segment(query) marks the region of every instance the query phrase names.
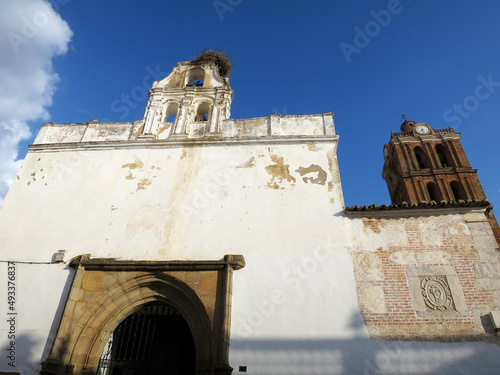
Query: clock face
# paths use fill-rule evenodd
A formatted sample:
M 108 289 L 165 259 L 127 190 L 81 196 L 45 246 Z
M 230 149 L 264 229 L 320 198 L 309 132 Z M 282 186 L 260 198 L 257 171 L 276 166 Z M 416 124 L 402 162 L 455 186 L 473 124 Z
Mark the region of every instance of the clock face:
M 423 125 L 420 125 L 416 127 L 416 132 L 420 134 L 428 134 L 429 132 L 429 128 Z

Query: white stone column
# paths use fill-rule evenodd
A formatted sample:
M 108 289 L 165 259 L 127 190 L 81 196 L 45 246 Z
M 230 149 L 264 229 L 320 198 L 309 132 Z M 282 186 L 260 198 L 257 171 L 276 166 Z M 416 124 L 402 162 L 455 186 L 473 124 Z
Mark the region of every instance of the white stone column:
M 186 133 L 186 129 L 187 123 L 189 116 L 189 110 L 191 106 L 191 101 L 184 101 L 180 104 L 179 109 L 179 113 L 178 118 L 176 122 L 177 124 L 175 129 L 174 130 L 174 134 L 184 134 Z
M 143 134 L 151 134 L 152 126 L 153 125 L 156 113 L 157 106 L 155 105 L 150 105 L 147 111 L 147 113 L 145 121 L 145 125 L 144 129 Z

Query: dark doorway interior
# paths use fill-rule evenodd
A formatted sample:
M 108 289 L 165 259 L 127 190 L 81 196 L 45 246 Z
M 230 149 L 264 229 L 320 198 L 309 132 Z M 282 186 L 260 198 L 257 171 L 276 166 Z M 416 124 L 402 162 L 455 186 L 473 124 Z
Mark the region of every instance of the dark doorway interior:
M 110 340 L 107 345 L 99 362 L 98 375 L 155 375 L 159 374 L 172 375 L 190 375 L 195 373 L 195 348 L 193 338 L 189 327 L 182 315 L 170 307 L 163 305 L 154 304 L 145 306 L 122 321 L 114 331 Z

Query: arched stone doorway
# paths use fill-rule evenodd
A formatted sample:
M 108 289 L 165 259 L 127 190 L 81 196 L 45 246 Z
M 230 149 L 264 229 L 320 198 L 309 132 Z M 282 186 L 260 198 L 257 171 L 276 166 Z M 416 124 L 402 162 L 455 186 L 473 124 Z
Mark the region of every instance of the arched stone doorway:
M 231 374 L 232 370 L 228 362 L 230 323 L 232 272 L 245 266 L 243 256 L 226 255 L 222 261 L 165 261 L 161 262 L 139 261 L 121 261 L 113 259 L 91 259 L 87 256 L 78 257 L 69 264 L 77 269 L 56 338 L 49 357 L 43 364 L 41 373 L 54 375 L 81 374 L 97 374 L 99 361 L 112 335 L 128 317 L 140 315 L 144 308 L 150 306 L 167 306 L 181 316 L 191 333 L 195 352 L 194 369 L 195 374 Z M 135 371 L 121 374 L 135 374 Z

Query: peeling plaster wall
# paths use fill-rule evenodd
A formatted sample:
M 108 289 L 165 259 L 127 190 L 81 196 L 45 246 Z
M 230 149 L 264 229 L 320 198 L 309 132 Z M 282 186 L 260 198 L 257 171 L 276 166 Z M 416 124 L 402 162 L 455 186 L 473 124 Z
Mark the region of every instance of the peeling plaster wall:
M 86 124 L 44 125 L 0 209 L 0 242 L 5 258 L 41 264 L 18 264 L 18 362 L 18 369 L 24 374 L 37 373 L 52 344 L 73 275 L 64 264 L 49 264 L 58 250 L 67 250 L 66 261 L 77 255 L 90 253 L 92 257 L 144 260 L 195 260 L 220 259 L 226 254 L 243 254 L 247 265 L 233 274 L 230 362 L 233 367 L 247 366 L 249 374 L 312 373 L 316 374 L 375 373 L 455 374 L 459 371 L 489 374 L 498 369 L 499 347 L 486 343 L 424 343 L 381 340 L 405 338 L 398 329 L 416 317 L 398 321 L 393 307 L 401 302 L 398 290 L 405 289 L 404 303 L 412 308 L 405 268 L 418 272 L 422 266 L 440 266 L 442 271 L 458 264 L 449 246 L 467 246 L 472 260 L 466 271 L 474 273 L 474 285 L 465 300 L 475 294 L 479 295 L 459 324 L 433 323 L 428 316 L 418 333 L 425 340 L 430 330 L 457 333 L 464 328 L 479 335 L 482 315 L 494 308 L 500 308 L 499 270 L 494 241 L 482 214 L 374 220 L 344 217 L 344 206 L 336 153 L 337 142 L 331 114 L 308 116 L 285 116 L 225 121 L 218 134 L 202 140 L 168 139 L 168 124 L 155 141 L 141 140 L 143 122 L 107 124 L 92 121 Z M 7 331 L 0 326 L 0 346 L 7 347 Z M 6 285 L 0 285 L 0 298 L 6 299 Z M 397 273 L 387 273 L 386 264 L 391 264 Z M 12 370 L 1 360 L 0 371 Z M 375 324 L 377 317 L 385 317 L 385 323 Z M 0 277 L 7 279 L 3 268 Z
M 341 217 L 344 207 L 336 154 L 337 139 L 334 135 L 332 115 L 329 139 L 325 138 L 324 115 L 285 120 L 287 136 L 299 133 L 301 125 L 321 134 L 316 142 L 313 138 L 291 140 L 280 135 L 269 136 L 268 119 L 254 121 L 264 124 L 258 136 L 267 138 L 266 143 L 223 138 L 211 143 L 173 143 L 168 140 L 146 145 L 128 142 L 127 147 L 113 147 L 123 141 L 123 133 L 138 134 L 138 124 L 88 124 L 85 129 L 79 125 L 66 127 L 47 125 L 37 139 L 38 147 L 29 152 L 17 177 L 1 208 L 0 223 L 4 229 L 0 234 L 0 243 L 20 261 L 49 262 L 58 249 L 68 250 L 67 259 L 89 252 L 92 257 L 111 257 L 140 260 L 195 260 L 220 259 L 226 254 L 244 254 L 246 267 L 234 273 L 232 305 L 232 341 L 239 343 L 229 352 L 232 367 L 245 364 L 255 371 L 261 360 L 258 355 L 251 359 L 245 354 L 254 341 L 272 339 L 302 340 L 317 339 L 337 340 L 368 336 L 364 327 L 352 323 L 360 320 L 351 258 L 346 249 L 346 231 Z M 55 333 L 57 317 L 54 312 L 41 316 L 34 313 L 31 299 L 19 296 L 19 308 L 51 338 Z M 47 290 L 71 280 L 70 272 L 61 265 L 41 265 L 39 271 L 32 271 L 30 276 L 36 280 L 40 271 L 49 280 L 43 282 Z M 50 267 L 60 268 L 60 273 L 49 276 Z M 82 146 L 62 146 L 69 140 Z M 54 288 L 56 295 L 66 296 L 60 289 Z M 303 324 L 304 318 L 314 324 Z M 0 341 L 6 336 L 0 331 Z M 95 146 L 100 141 L 105 147 Z
M 302 253 L 319 234 L 327 233 L 337 219 L 332 216 L 344 209 L 335 159 L 331 160 L 329 152 L 334 153 L 335 144 L 323 143 L 313 146 L 322 151 L 310 151 L 308 144 L 238 145 L 218 145 L 169 148 L 143 148 L 108 150 L 83 150 L 29 153 L 2 207 L 1 219 L 4 230 L 1 240 L 5 247 L 15 247 L 17 260 L 46 261 L 59 249 L 66 249 L 69 257 L 89 252 L 94 257 L 120 257 L 124 259 L 196 259 L 219 258 L 228 253 L 273 252 Z M 344 234 L 340 229 L 337 243 L 342 246 Z M 37 253 L 32 250 L 34 235 L 37 239 Z M 13 212 L 25 212 L 29 215 L 17 215 Z M 241 241 L 250 237 L 253 241 Z

